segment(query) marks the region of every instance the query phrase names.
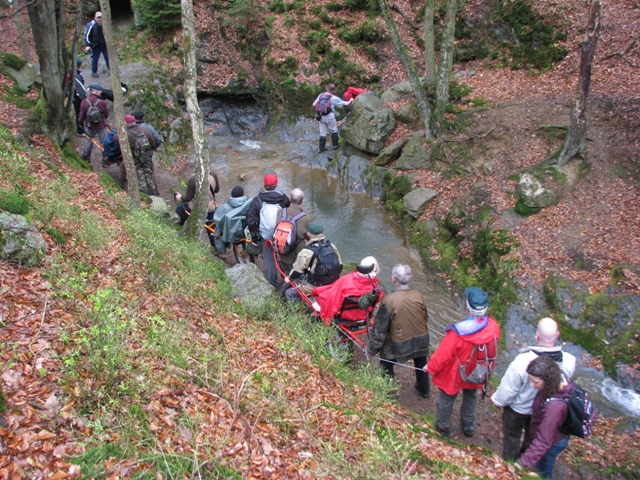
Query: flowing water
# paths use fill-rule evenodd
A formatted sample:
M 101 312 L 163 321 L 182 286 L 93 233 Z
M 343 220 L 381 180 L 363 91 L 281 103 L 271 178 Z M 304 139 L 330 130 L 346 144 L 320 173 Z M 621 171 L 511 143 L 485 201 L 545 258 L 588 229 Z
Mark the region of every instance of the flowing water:
M 398 263 L 405 263 L 411 266 L 413 273 L 412 286 L 423 292 L 429 313 L 433 345 L 438 344 L 445 326 L 461 319 L 464 312 L 461 302 L 435 283 L 432 275 L 423 269 L 418 255 L 408 247 L 402 230 L 396 226 L 379 202 L 362 193 L 353 193 L 337 179 L 327 175 L 325 170 L 302 167 L 290 161 L 292 156 L 299 155 L 303 142 L 308 153 L 315 149 L 315 131 L 309 131 L 303 141 L 293 142 L 274 141 L 273 137 L 262 141 L 224 137 L 209 137 L 209 144 L 212 152 L 213 168 L 219 177 L 221 185 L 220 201 L 225 201 L 234 185 L 241 185 L 248 196 L 253 197 L 261 191 L 264 173 L 275 172 L 279 179 L 278 189 L 287 194 L 294 188 L 300 188 L 305 192 L 304 211 L 324 226 L 326 236 L 338 247 L 344 263 L 356 263 L 366 256 L 373 255 L 379 262 L 381 270 L 380 280 L 388 292 L 393 290 L 391 279 L 391 268 Z M 640 418 L 640 395 L 630 390 L 622 388 L 612 380 L 597 370 L 579 366 L 576 372 L 575 380 L 587 390 L 603 412 Z M 498 372 L 504 371 L 510 360 L 507 356 L 500 356 L 502 365 L 497 368 Z

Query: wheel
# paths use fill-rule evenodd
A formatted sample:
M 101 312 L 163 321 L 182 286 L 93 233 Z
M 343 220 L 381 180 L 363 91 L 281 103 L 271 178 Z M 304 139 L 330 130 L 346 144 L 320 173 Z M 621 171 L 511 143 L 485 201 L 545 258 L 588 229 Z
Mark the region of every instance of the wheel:
M 255 263 L 255 257 L 247 251 L 246 242 L 237 242 L 232 245 L 234 256 L 238 264 Z
M 331 355 L 337 362 L 344 363 L 350 361 L 353 357 L 354 345 L 352 341 L 341 332 L 341 331 L 334 327 L 328 343 L 328 348 Z

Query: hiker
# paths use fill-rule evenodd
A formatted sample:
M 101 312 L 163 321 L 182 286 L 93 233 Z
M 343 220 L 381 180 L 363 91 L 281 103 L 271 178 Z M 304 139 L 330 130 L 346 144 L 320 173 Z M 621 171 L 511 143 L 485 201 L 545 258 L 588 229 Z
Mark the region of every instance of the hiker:
M 118 129 L 114 129 L 108 132 L 105 138 L 103 145 L 103 154 L 102 167 L 105 168 L 114 163 L 122 163 L 122 157 L 120 145 L 116 135 Z
M 131 115 L 125 115 L 125 126 L 136 169 L 139 187 L 139 191 L 148 195 L 159 196 L 153 172 L 153 167 L 151 157 L 152 151 L 155 147 L 155 140 L 148 130 L 140 126 L 135 124 L 135 118 Z M 124 186 L 126 183 L 126 171 L 123 160 L 120 164 L 121 181 Z M 114 137 L 114 141 L 119 141 L 117 131 Z M 106 162 L 103 161 L 103 167 Z
M 196 191 L 196 178 L 194 174 L 187 182 L 187 190 L 184 196 L 176 192 L 174 195 L 174 199 L 179 203 L 175 211 L 178 215 L 180 219 L 180 225 L 183 225 L 188 219 L 193 207 L 193 201 Z M 208 176 L 209 189 L 208 187 L 208 201 L 206 223 L 213 222 L 213 218 L 216 208 L 215 194 L 219 192 L 220 188 L 217 175 L 211 170 Z
M 328 132 L 331 133 L 331 137 L 334 149 L 337 150 L 339 146 L 338 128 L 335 116 L 332 110 L 336 107 L 344 107 L 350 105 L 353 100 L 346 102 L 335 95 L 336 87 L 334 83 L 330 83 L 325 88 L 326 92 L 320 94 L 313 103 L 316 110 L 316 118 L 319 122 L 320 135 L 319 138 L 319 151 L 322 152 L 326 151 L 326 137 Z
M 154 139 L 156 144 L 154 151 L 158 149 L 164 142 L 163 136 L 153 127 L 149 124 L 144 122 L 144 113 L 141 111 L 134 112 L 135 124 L 147 129 L 150 132 Z
M 216 233 L 215 236 L 209 235 L 213 245 L 219 253 L 225 253 L 228 244 L 232 244 L 244 237 L 244 229 L 246 225 L 246 218 L 248 210 L 251 204 L 251 199 L 245 195 L 243 188 L 240 186 L 234 186 L 231 192 L 231 195 L 225 203 L 215 210 L 213 218 L 216 225 L 215 229 Z
M 326 324 L 330 323 L 333 317 L 341 312 L 344 301 L 348 297 L 358 298 L 375 291 L 375 298 L 370 303 L 374 304 L 385 295 L 380 288 L 378 277 L 380 270 L 377 260 L 373 256 L 368 256 L 361 261 L 353 272 L 342 276 L 330 285 L 317 287 L 310 293 L 319 307 L 319 315 Z M 364 309 L 358 308 L 344 310 L 341 314 L 341 319 L 357 321 L 366 319 L 367 309 L 371 310 L 372 305 Z
M 345 92 L 342 96 L 342 100 L 346 101 L 350 101 L 354 100 L 357 96 L 363 93 L 371 93 L 370 91 L 363 89 L 350 86 L 349 86 Z
M 107 122 L 109 114 L 107 104 L 101 97 L 101 86 L 96 84 L 90 84 L 87 90 L 88 96 L 80 103 L 80 112 L 78 118 L 79 123 L 84 126 L 86 138 L 83 151 L 81 158 L 90 163 L 93 144 L 92 138 L 97 136 L 101 145 L 103 144 L 107 134 Z
M 78 135 L 83 135 L 84 131 L 83 124 L 79 121 L 80 107 L 83 99 L 85 99 L 87 95 L 86 89 L 84 85 L 84 79 L 82 75 L 82 58 L 76 58 L 76 71 L 73 96 L 72 101 L 75 113 L 77 130 Z M 71 68 L 67 71 L 67 80 L 65 90 L 65 96 L 68 98 L 70 94 L 70 82 L 73 72 Z
M 536 471 L 542 479 L 552 479 L 553 469 L 556 458 L 568 446 L 569 436 L 558 431 L 568 417 L 568 401 L 576 386 L 572 381 L 564 377 L 558 364 L 549 356 L 540 355 L 529 364 L 526 371 L 531 385 L 537 392 L 533 402 L 531 422 L 531 429 L 532 443 L 524 452 L 515 465 L 519 469 L 525 468 Z
M 479 383 L 470 383 L 478 380 L 471 378 L 477 367 L 484 365 L 492 370 L 495 358 L 500 331 L 498 324 L 490 316 L 486 315 L 489 301 L 487 293 L 477 287 L 465 288 L 467 310 L 470 316 L 460 322 L 447 326 L 445 335 L 438 348 L 430 358 L 426 369 L 432 376 L 433 384 L 440 389 L 437 401 L 436 430 L 445 438 L 449 437 L 451 429 L 451 419 L 454 402 L 460 390 L 464 393 L 460 410 L 462 432 L 469 437 L 473 436 L 478 389 L 482 388 L 485 392 L 489 376 L 485 376 Z M 461 376 L 465 372 L 465 379 Z
M 85 31 L 85 45 L 88 45 L 92 51 L 92 78 L 99 78 L 98 71 L 97 73 L 100 54 L 103 54 L 107 69 L 110 69 L 107 47 L 102 27 L 102 13 L 96 10 L 93 21 Z
M 338 249 L 324 236 L 324 228 L 319 222 L 311 222 L 308 227 L 307 240 L 305 247 L 301 249 L 289 274 L 285 279 L 286 284 L 291 284 L 292 280 L 300 280 L 297 287 L 307 296 L 316 287 L 330 284 L 338 279 L 343 267 L 341 258 Z M 285 298 L 290 302 L 302 300 L 296 288 L 290 287 L 285 292 Z
M 502 378 L 498 388 L 491 398 L 494 404 L 502 409 L 503 448 L 502 457 L 506 460 L 517 460 L 531 443 L 530 424 L 532 413 L 532 407 L 537 391 L 530 383 L 527 373 L 527 368 L 530 362 L 539 356 L 547 356 L 556 362 L 567 378 L 571 378 L 575 370 L 576 360 L 573 355 L 562 351 L 562 347 L 556 343 L 560 335 L 556 322 L 550 318 L 543 318 L 538 323 L 535 336 L 537 344 L 532 347 L 524 347 L 511 363 Z M 524 442 L 521 443 L 521 437 L 524 429 Z
M 396 290 L 384 298 L 375 317 L 373 329 L 369 337 L 368 352 L 373 356 L 380 353 L 380 365 L 385 375 L 394 378 L 394 363 L 405 363 L 412 358 L 415 368 L 416 383 L 415 387 L 422 398 L 429 398 L 430 392 L 429 375 L 423 370 L 427 362 L 429 351 L 428 314 L 422 294 L 409 286 L 412 274 L 411 268 L 404 264 L 398 264 L 393 267 L 391 278 Z
M 302 205 L 304 201 L 304 192 L 298 188 L 294 188 L 290 194 L 291 206 L 278 211 L 276 221 L 277 226 L 284 217 L 293 220 L 296 216 L 295 223 L 296 238 L 292 239 L 291 252 L 284 254 L 280 253 L 279 257 L 280 267 L 285 274 L 288 275 L 297 256 L 300 251 L 305 245 L 305 240 L 308 230 L 308 226 L 312 219 L 307 214 L 303 212 Z
M 265 174 L 263 182 L 265 191 L 261 192 L 258 196 L 253 199 L 247 215 L 247 221 L 251 237 L 252 245 L 257 248 L 260 244 L 260 249 L 263 253 L 263 257 L 265 270 L 265 276 L 271 285 L 277 288 L 278 274 L 273 253 L 273 246 L 266 240 L 271 240 L 276 226 L 277 215 L 280 209 L 290 207 L 290 199 L 281 191 L 276 191 L 278 180 L 277 175 L 273 173 Z

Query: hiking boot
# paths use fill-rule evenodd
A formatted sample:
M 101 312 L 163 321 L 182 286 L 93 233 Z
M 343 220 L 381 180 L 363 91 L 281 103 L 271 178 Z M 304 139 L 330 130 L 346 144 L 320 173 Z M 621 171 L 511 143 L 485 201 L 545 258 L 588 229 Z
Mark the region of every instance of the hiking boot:
M 474 423 L 472 422 L 462 422 L 462 430 L 464 434 L 468 437 L 473 437 L 474 433 Z
M 322 152 L 326 151 L 326 137 L 321 137 L 319 140 L 319 151 Z
M 101 164 L 103 168 L 108 168 L 110 166 L 110 162 L 105 159 L 103 159 Z
M 418 385 L 414 385 L 420 396 L 421 397 L 425 399 L 427 399 L 430 397 L 430 393 L 429 392 L 425 392 L 421 391 L 418 387 Z
M 449 438 L 450 436 L 450 432 L 445 430 L 442 430 L 436 427 L 436 431 L 444 438 Z
M 99 77 L 98 73 L 94 72 L 92 72 L 92 77 L 95 78 L 99 78 Z
M 337 150 L 339 147 L 339 138 L 338 133 L 332 133 L 332 135 L 331 136 L 334 150 Z

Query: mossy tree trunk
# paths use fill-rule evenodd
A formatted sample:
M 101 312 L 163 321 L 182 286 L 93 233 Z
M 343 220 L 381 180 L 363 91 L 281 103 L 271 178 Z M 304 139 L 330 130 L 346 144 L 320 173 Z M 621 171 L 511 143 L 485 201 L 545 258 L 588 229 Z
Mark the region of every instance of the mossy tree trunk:
M 102 24 L 103 31 L 109 54 L 110 66 L 110 72 L 114 101 L 114 113 L 117 132 L 127 176 L 127 189 L 128 195 L 134 208 L 139 208 L 140 204 L 140 200 L 138 179 L 134 160 L 127 134 L 124 118 L 125 114 L 124 109 L 124 102 L 122 90 L 120 84 L 119 67 L 119 63 L 117 50 L 111 17 L 110 5 L 109 0 L 100 0 L 100 6 L 103 17 Z
M 571 114 L 571 124 L 563 147 L 558 156 L 557 165 L 557 169 L 563 169 L 567 162 L 576 155 L 580 154 L 584 151 L 588 125 L 586 117 L 587 99 L 589 91 L 592 67 L 600 31 L 601 23 L 601 6 L 599 0 L 592 0 L 590 5 L 589 18 L 587 28 L 587 40 L 583 43 L 581 53 L 581 61 L 578 98 Z
M 198 240 L 204 227 L 207 212 L 209 183 L 208 176 L 209 158 L 203 121 L 204 117 L 197 101 L 196 83 L 197 79 L 196 46 L 193 6 L 193 0 L 181 0 L 182 14 L 184 60 L 185 68 L 185 97 L 187 108 L 191 121 L 196 159 L 195 175 L 196 179 L 196 191 L 193 208 L 187 226 L 187 236 Z
M 412 60 L 405 44 L 404 44 L 393 19 L 391 11 L 386 0 L 379 0 L 380 9 L 390 34 L 393 43 L 398 53 L 402 63 L 405 69 L 410 83 L 416 97 L 419 109 L 423 118 L 426 132 L 425 137 L 428 139 L 432 137 L 432 133 L 430 125 L 432 112 L 424 91 L 421 87 L 421 83 L 415 65 Z
M 28 12 L 41 73 L 43 88 L 42 109 L 40 116 L 42 130 L 58 145 L 62 145 L 70 136 L 70 118 L 65 109 L 64 102 L 65 98 L 64 89 L 66 73 L 64 37 L 65 33 L 62 27 L 63 14 L 62 9 L 62 2 L 55 0 L 39 0 L 28 4 Z
M 425 77 L 427 85 L 434 86 L 436 82 L 435 50 L 434 29 L 435 0 L 426 0 L 425 5 L 424 24 L 423 24 L 425 47 Z
M 449 78 L 452 68 L 454 49 L 454 44 L 455 24 L 457 12 L 464 4 L 464 0 L 448 0 L 445 15 L 443 36 L 440 51 L 440 55 L 436 87 L 436 98 L 434 116 L 437 124 L 441 126 L 449 99 Z
M 83 7 L 83 0 L 77 0 L 77 7 L 76 16 L 71 53 L 71 68 L 70 66 L 71 75 L 69 82 L 69 90 L 67 96 L 66 112 L 70 116 L 73 103 L 74 95 L 76 88 L 75 80 L 76 76 L 77 68 L 76 60 L 78 48 L 78 35 L 81 27 Z

